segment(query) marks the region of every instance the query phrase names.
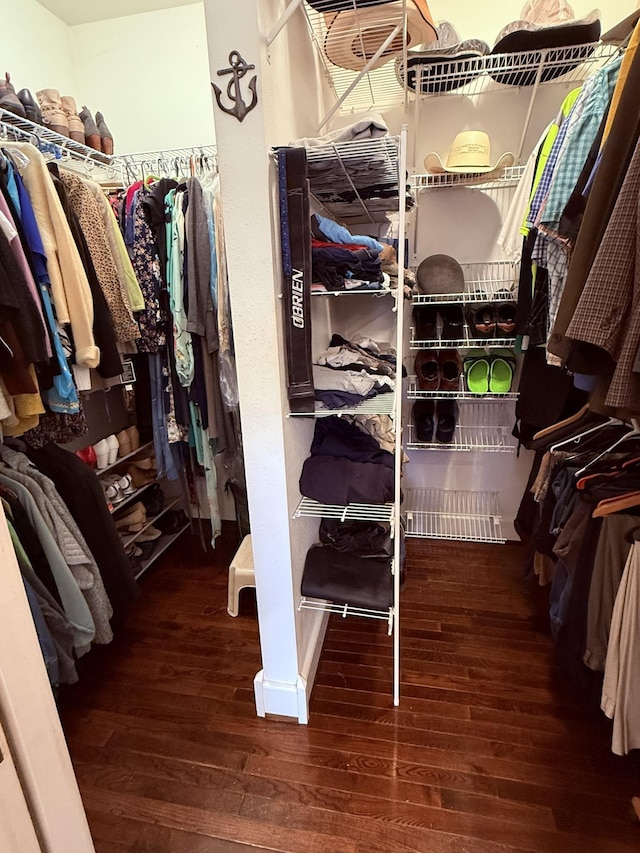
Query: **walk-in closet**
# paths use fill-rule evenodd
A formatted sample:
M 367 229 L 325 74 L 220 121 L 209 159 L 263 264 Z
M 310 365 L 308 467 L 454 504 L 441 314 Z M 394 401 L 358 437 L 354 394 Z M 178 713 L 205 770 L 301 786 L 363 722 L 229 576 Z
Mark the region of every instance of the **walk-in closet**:
M 616 0 L 598 11 L 585 0 L 512 0 L 486 8 L 465 0 L 204 0 L 4 1 L 0 81 L 0 563 L 0 849 L 9 853 L 213 853 L 255 850 L 320 853 L 539 853 L 622 853 L 640 846 L 638 595 L 640 508 L 640 341 L 637 288 L 640 175 L 640 10 L 634 0 Z

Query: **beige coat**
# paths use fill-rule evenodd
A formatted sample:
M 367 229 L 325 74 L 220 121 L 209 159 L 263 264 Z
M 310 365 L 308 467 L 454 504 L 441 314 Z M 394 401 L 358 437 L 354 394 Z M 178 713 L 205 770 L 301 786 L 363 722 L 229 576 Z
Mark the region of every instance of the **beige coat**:
M 18 167 L 31 201 L 45 250 L 53 300 L 58 321 L 63 324 L 70 323 L 76 348 L 75 355 L 77 364 L 92 368 L 97 367 L 101 358 L 93 336 L 93 302 L 87 277 L 66 219 L 63 209 L 41 153 L 29 143 L 10 142 L 4 147 L 17 151 Z

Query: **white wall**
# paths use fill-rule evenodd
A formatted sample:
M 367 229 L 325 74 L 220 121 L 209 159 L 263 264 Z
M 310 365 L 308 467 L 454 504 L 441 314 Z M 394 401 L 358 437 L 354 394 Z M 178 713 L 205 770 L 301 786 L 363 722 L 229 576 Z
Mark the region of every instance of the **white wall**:
M 70 29 L 71 62 L 77 76 L 76 96 L 79 104 L 87 104 L 91 111 L 102 111 L 115 139 L 116 153 L 210 144 L 215 141 L 203 2 L 186 6 L 75 26 Z
M 2 26 L 0 30 L 0 55 L 2 59 L 1 74 L 8 70 L 16 89 L 29 88 L 35 96 L 37 90 L 48 87 L 59 88 L 63 94 L 73 94 L 75 87 L 75 76 L 70 54 L 69 29 L 62 21 L 34 0 L 0 0 Z

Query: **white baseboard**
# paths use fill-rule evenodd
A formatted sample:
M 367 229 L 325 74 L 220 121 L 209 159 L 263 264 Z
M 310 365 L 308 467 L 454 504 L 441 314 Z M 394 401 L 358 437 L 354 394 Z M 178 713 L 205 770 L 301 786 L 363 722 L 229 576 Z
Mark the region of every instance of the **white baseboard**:
M 329 614 L 322 611 L 306 611 L 306 615 L 313 620 L 309 632 L 309 643 L 295 684 L 270 681 L 265 677 L 264 670 L 259 671 L 254 678 L 254 689 L 257 715 L 263 717 L 268 714 L 295 718 L 301 724 L 307 724 L 309 717 L 309 702 L 323 645 Z

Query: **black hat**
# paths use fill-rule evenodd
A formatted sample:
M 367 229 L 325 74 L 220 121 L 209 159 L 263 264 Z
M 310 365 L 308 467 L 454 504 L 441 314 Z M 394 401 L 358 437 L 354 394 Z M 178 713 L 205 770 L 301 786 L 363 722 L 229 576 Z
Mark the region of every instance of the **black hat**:
M 598 10 L 594 10 L 588 15 L 581 19 L 558 24 L 543 26 L 527 20 L 520 20 L 507 25 L 499 34 L 491 55 L 498 58 L 489 71 L 494 80 L 507 85 L 522 86 L 534 85 L 544 56 L 540 51 L 564 48 L 575 48 L 566 52 L 566 56 L 561 54 L 560 61 L 544 67 L 540 79 L 542 83 L 564 75 L 582 63 L 593 53 L 594 47 L 600 36 L 601 24 Z M 511 54 L 530 54 L 520 59 Z

